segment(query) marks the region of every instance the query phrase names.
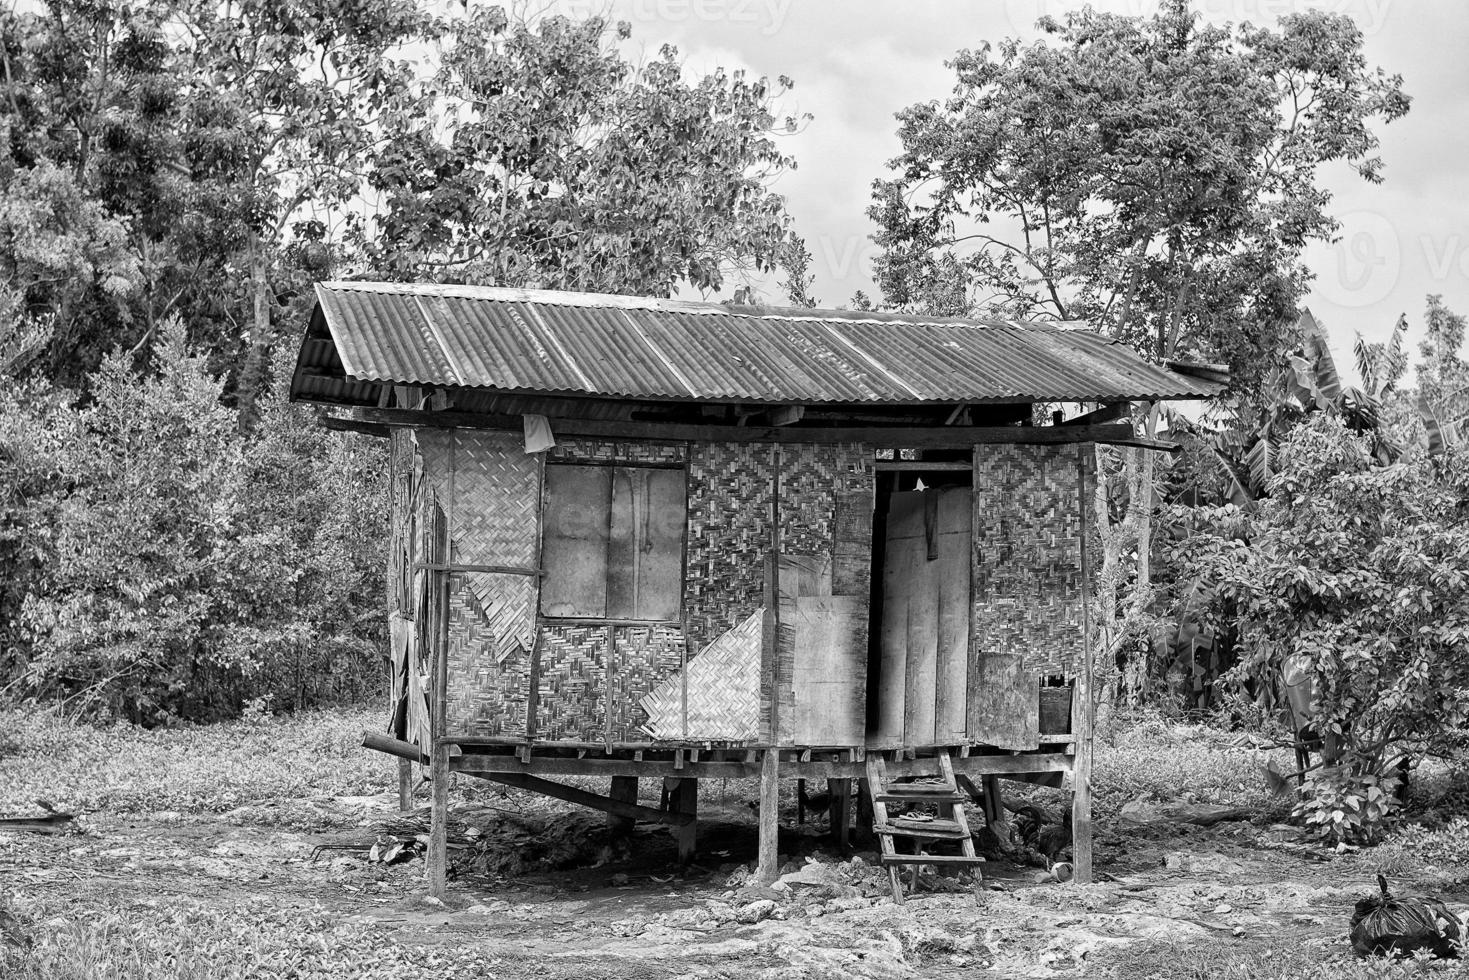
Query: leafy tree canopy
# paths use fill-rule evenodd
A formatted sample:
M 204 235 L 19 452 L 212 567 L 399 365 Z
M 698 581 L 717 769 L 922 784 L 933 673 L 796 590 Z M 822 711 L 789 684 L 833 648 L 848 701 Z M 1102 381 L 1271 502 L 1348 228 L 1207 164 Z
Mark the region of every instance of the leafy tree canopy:
M 1184 0 L 1166 0 L 1155 15 L 1141 19 L 1086 10 L 1040 21 L 1046 38 L 1026 47 L 1013 40 L 961 52 L 950 64 L 959 80 L 950 99 L 913 105 L 898 115 L 904 152 L 891 163 L 897 175 L 876 181 L 870 215 L 878 224 L 877 280 L 889 304 L 950 314 L 979 310 L 1084 321 L 1157 357 L 1183 356 L 1226 361 L 1246 389 L 1281 346 L 1309 277 L 1300 260 L 1308 240 L 1328 238 L 1336 226 L 1327 209 L 1331 196 L 1315 184 L 1316 169 L 1327 161 L 1346 160 L 1367 181 L 1381 179 L 1373 123 L 1391 121 L 1408 110 L 1400 79 L 1366 65 L 1360 32 L 1348 17 L 1314 12 L 1288 15 L 1275 28 L 1203 26 Z
M 397 277 L 428 274 L 482 283 L 668 296 L 682 283 L 715 292 L 733 268 L 771 270 L 783 243 L 787 221 L 783 199 L 768 190 L 769 180 L 795 162 L 777 148 L 775 130 L 795 128 L 795 119 L 777 122 L 771 100 L 792 85 L 720 70 L 697 81 L 685 81 L 675 49 L 665 46 L 643 66 L 629 63 L 616 48 L 630 34 L 628 24 L 549 17 L 536 23 L 512 22 L 500 7 L 477 8 L 449 31 L 440 69 L 418 114 L 392 119 L 389 140 L 370 178 L 382 197 L 377 236 L 366 246 L 375 263 Z

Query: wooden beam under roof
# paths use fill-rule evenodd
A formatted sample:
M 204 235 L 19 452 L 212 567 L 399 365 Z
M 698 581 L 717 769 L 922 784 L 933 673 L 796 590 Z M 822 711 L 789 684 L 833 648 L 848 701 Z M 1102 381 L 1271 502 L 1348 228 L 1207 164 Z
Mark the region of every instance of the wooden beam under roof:
M 550 421 L 557 435 L 690 442 L 783 443 L 860 443 L 876 447 L 925 448 L 963 447 L 978 444 L 1027 444 L 1044 445 L 1086 443 L 1116 444 L 1176 452 L 1174 444 L 1136 436 L 1131 425 L 1049 426 L 942 426 L 924 427 L 902 426 L 826 427 L 792 425 L 779 427 L 684 424 L 557 418 Z M 503 431 L 522 431 L 522 416 L 358 407 L 348 417 L 328 416 L 323 425 L 346 428 L 345 422 L 392 427 L 489 429 Z

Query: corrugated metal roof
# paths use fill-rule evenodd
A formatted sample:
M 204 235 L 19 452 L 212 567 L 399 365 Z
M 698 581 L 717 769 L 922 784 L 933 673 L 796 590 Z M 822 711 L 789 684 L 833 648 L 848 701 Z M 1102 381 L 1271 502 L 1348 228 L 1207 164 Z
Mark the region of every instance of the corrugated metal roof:
M 318 283 L 318 306 L 293 379 L 292 396 L 309 400 L 355 400 L 354 383 L 377 382 L 482 388 L 508 393 L 565 394 L 646 400 L 763 403 L 905 404 L 1206 398 L 1220 393 L 1220 385 L 1148 363 L 1127 347 L 1082 329 L 1007 320 L 940 318 L 848 311 L 740 307 L 631 297 L 482 287 L 362 282 Z M 314 379 L 324 371 L 346 375 L 327 389 Z

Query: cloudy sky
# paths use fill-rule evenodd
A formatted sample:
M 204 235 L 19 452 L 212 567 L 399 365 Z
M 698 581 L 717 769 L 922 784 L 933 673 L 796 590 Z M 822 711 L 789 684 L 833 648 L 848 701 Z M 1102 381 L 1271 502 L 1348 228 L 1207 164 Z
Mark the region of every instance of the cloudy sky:
M 1036 18 L 1081 5 L 1054 0 L 903 0 L 556 0 L 551 7 L 570 13 L 604 11 L 633 23 L 634 41 L 653 51 L 664 41 L 678 46 L 691 76 L 720 66 L 769 75 L 787 74 L 797 83 L 784 108 L 814 115 L 805 131 L 785 139 L 799 169 L 781 177 L 778 186 L 814 256 L 815 294 L 825 305 L 846 305 L 857 288 L 870 292 L 871 226 L 865 216 L 869 185 L 898 151 L 893 114 L 908 104 L 947 96 L 953 79 L 942 63 L 958 49 L 1011 36 L 1033 38 Z M 1213 22 L 1271 24 L 1282 14 L 1313 8 L 1348 14 L 1361 26 L 1369 62 L 1402 75 L 1414 105 L 1408 116 L 1380 130 L 1386 180 L 1379 185 L 1366 184 L 1344 167 L 1324 170 L 1321 182 L 1335 194 L 1335 212 L 1344 225 L 1340 242 L 1312 250 L 1308 260 L 1318 278 L 1308 305 L 1329 330 L 1346 363 L 1354 330 L 1376 340 L 1386 335 L 1400 312 L 1408 312 L 1415 343 L 1427 293 L 1442 293 L 1452 309 L 1469 314 L 1469 69 L 1469 6 L 1447 0 L 1196 0 L 1195 9 Z M 1154 0 L 1104 0 L 1093 5 L 1116 12 L 1145 15 L 1155 9 Z

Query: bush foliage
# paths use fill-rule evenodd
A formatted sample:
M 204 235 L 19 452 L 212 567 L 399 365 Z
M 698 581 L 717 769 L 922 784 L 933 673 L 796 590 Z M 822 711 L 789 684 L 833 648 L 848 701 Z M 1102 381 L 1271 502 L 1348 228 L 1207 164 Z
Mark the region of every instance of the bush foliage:
M 1234 673 L 1239 680 L 1278 677 L 1288 657 L 1303 657 L 1312 670 L 1315 694 L 1313 728 L 1339 738 L 1342 751 L 1308 788 L 1300 814 L 1337 840 L 1370 837 L 1392 809 L 1390 769 L 1404 753 L 1445 753 L 1454 748 L 1469 718 L 1469 566 L 1469 452 L 1458 446 L 1436 455 L 1420 454 L 1385 467 L 1376 463 L 1367 437 L 1350 431 L 1338 417 L 1322 413 L 1302 422 L 1281 445 L 1269 497 L 1250 510 L 1230 507 L 1194 514 L 1200 521 L 1185 543 L 1199 581 L 1207 584 L 1207 615 L 1217 629 L 1237 628 L 1242 654 Z
M 264 402 L 260 424 L 243 433 L 237 410 L 221 400 L 223 386 L 176 322 L 165 327 L 150 364 L 137 370 L 121 355 L 110 356 L 88 380 L 86 403 L 37 382 L 0 392 L 0 484 L 12 489 L 0 505 L 0 545 L 14 574 L 1 594 L 5 682 L 23 697 L 65 700 L 83 715 L 152 724 L 231 717 L 253 698 L 286 710 L 361 696 L 380 687 L 386 490 L 384 451 L 371 440 L 327 434 L 278 391 Z

